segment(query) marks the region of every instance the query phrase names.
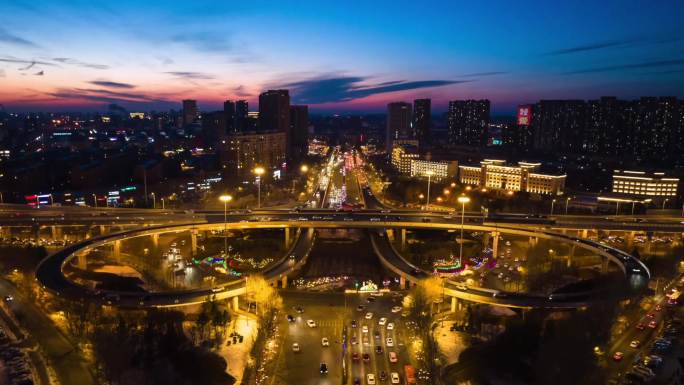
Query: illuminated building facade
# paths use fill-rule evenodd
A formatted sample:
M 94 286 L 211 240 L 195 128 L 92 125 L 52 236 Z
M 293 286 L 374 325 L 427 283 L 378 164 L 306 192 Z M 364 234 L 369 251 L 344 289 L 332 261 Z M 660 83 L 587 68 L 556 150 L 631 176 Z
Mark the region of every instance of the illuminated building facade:
M 563 195 L 566 175 L 556 175 L 544 174 L 539 172 L 540 163 L 536 163 L 520 162 L 516 165 L 507 165 L 504 160 L 496 160 L 486 159 L 480 163 L 480 166 L 459 166 L 459 179 L 462 184 L 473 185 L 495 190 L 522 191 L 536 194 Z
M 255 166 L 261 166 L 269 170 L 277 169 L 281 167 L 286 160 L 286 132 L 282 131 L 250 133 L 230 135 L 226 137 L 222 141 L 220 153 L 221 166 L 225 174 L 242 176 L 250 174 Z
M 413 146 L 394 146 L 392 149 L 392 164 L 400 173 L 405 174 L 411 174 L 411 161 L 419 159 L 419 154 L 417 148 Z
M 430 173 L 433 180 L 437 181 L 455 176 L 458 169 L 457 161 L 432 161 L 417 159 L 410 159 L 410 173 L 411 177 L 426 177 Z
M 673 197 L 677 195 L 679 180 L 678 178 L 666 177 L 664 173 L 660 172 L 648 173 L 640 171 L 614 170 L 613 177 L 612 192 L 642 197 Z

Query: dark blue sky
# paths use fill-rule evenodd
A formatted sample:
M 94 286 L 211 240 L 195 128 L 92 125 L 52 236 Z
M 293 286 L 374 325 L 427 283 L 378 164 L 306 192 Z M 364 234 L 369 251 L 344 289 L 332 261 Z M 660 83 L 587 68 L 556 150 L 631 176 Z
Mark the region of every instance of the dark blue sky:
M 203 109 L 214 109 L 225 98 L 244 98 L 255 104 L 260 91 L 275 87 L 290 87 L 294 102 L 307 103 L 321 111 L 380 111 L 390 101 L 432 97 L 435 110 L 444 110 L 449 99 L 491 98 L 495 113 L 511 112 L 515 105 L 545 98 L 593 98 L 608 94 L 630 99 L 645 95 L 672 95 L 684 97 L 684 1 L 442 1 L 419 2 L 387 1 L 330 2 L 320 1 L 226 2 L 178 1 L 8 1 L 0 3 L 0 102 L 10 109 L 96 109 L 113 102 L 134 109 L 178 107 L 182 98 L 198 98 Z

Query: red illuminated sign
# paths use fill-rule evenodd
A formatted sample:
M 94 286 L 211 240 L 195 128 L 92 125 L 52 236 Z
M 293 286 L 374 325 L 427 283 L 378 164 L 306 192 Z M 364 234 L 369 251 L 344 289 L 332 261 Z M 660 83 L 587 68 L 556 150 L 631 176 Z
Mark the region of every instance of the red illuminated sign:
M 519 125 L 526 126 L 530 125 L 530 123 L 532 112 L 532 106 L 526 105 L 521 105 L 523 106 L 519 106 L 518 110 L 517 119 L 517 124 Z

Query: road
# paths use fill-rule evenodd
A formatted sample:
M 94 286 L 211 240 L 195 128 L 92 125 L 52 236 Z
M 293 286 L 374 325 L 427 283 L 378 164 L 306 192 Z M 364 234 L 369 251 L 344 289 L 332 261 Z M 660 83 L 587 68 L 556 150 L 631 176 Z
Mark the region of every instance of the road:
M 404 364 L 409 362 L 409 356 L 405 344 L 408 332 L 399 313 L 392 313 L 390 308 L 401 304 L 401 298 L 387 295 L 371 303 L 366 301 L 367 295 L 333 293 L 319 294 L 288 292 L 284 296 L 287 313 L 295 317 L 295 323 L 282 320 L 281 327 L 286 331 L 274 378 L 272 384 L 294 384 L 311 385 L 338 384 L 342 383 L 343 364 L 349 368 L 349 375 L 345 384 L 353 384 L 354 379 L 359 378 L 364 385 L 367 373 L 373 373 L 378 377 L 381 373 L 400 372 Z M 387 330 L 387 326 L 378 325 L 378 320 L 382 317 L 387 318 L 387 323 L 393 323 L 395 330 Z M 325 376 L 319 372 L 320 363 L 326 363 L 330 371 Z M 389 360 L 389 351 L 397 353 L 398 362 L 392 364 Z M 314 320 L 318 325 L 314 328 L 307 327 L 306 320 Z M 294 352 L 291 345 L 296 342 L 300 345 L 300 352 Z M 347 330 L 347 345 L 343 344 L 343 327 Z M 331 346 L 322 346 L 322 337 L 328 338 Z M 297 306 L 303 307 L 304 312 L 300 314 L 293 309 Z M 365 316 L 366 312 L 373 312 L 372 319 L 367 320 Z M 387 346 L 387 337 L 393 338 L 393 346 Z M 351 360 L 354 352 L 360 356 L 358 361 Z M 365 352 L 369 355 L 369 360 L 365 363 L 362 357 Z M 362 311 L 355 310 L 358 305 L 366 306 Z M 357 321 L 357 328 L 352 327 L 352 320 Z M 368 333 L 363 332 L 363 325 L 368 326 Z M 378 346 L 382 348 L 382 354 L 375 351 Z M 379 338 L 374 338 L 377 331 Z

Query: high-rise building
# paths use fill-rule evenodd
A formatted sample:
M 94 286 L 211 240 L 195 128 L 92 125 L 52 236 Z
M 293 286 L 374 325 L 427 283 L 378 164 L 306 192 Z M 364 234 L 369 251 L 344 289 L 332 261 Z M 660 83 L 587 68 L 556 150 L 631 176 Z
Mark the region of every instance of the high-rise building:
M 674 154 L 681 154 L 683 142 L 682 134 L 684 130 L 681 119 L 683 103 L 674 97 L 645 97 L 633 102 L 633 123 L 635 152 L 638 158 L 647 160 L 662 159 L 667 159 Z
M 308 128 L 309 124 L 308 113 L 308 106 L 304 105 L 292 105 L 290 108 L 290 125 L 291 147 L 290 152 L 292 160 L 296 162 L 301 161 L 308 151 Z
M 224 102 L 224 111 L 223 109 L 225 120 L 225 134 L 228 134 L 238 132 L 240 132 L 236 130 L 235 122 L 236 112 L 235 107 L 235 103 L 229 99 Z
M 534 123 L 535 127 L 534 148 L 540 150 L 551 151 L 580 152 L 582 147 L 582 139 L 586 122 L 586 103 L 582 100 L 542 100 L 535 106 Z
M 415 99 L 413 106 L 413 137 L 417 139 L 424 144 L 428 142 L 430 138 L 431 122 L 431 99 Z
M 248 108 L 248 102 L 244 100 L 239 100 L 235 102 L 235 105 L 234 128 L 236 132 L 243 132 L 247 130 L 247 123 L 246 123 L 249 111 Z
M 199 116 L 199 112 L 196 100 L 182 100 L 183 112 L 183 125 L 188 125 L 196 122 Z
M 238 133 L 227 136 L 221 143 L 219 147 L 219 154 L 222 171 L 226 175 L 246 176 L 251 174 L 253 169 L 257 166 L 263 167 L 267 170 L 276 170 L 281 168 L 282 164 L 286 161 L 285 157 L 286 147 L 286 133 L 283 131 L 270 131 L 272 132 L 254 133 Z
M 457 100 L 449 102 L 448 117 L 448 139 L 450 145 L 484 146 L 487 141 L 487 128 L 489 124 L 490 116 L 490 100 Z
M 286 136 L 286 159 L 290 159 L 289 149 L 291 148 L 290 121 L 290 99 L 288 90 L 269 90 L 259 95 L 259 114 L 258 119 L 260 132 L 268 132 L 272 131 L 285 132 Z
M 388 103 L 387 110 L 386 137 L 385 148 L 388 153 L 392 151 L 393 141 L 397 139 L 410 139 L 413 135 L 411 126 L 412 114 L 411 104 L 403 102 Z
M 502 130 L 502 140 L 504 145 L 522 152 L 531 151 L 534 137 L 533 125 L 532 123 L 534 119 L 534 106 L 530 105 L 520 105 L 517 112 L 516 123 L 505 125 Z

